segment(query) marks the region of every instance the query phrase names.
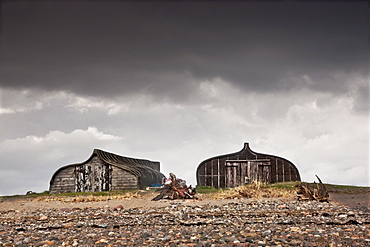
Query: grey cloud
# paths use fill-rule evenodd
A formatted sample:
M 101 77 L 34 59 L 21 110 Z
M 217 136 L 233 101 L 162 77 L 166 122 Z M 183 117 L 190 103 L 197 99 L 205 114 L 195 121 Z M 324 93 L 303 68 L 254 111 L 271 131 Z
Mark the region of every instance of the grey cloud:
M 365 83 L 359 86 L 358 87 L 356 93 L 355 91 L 354 100 L 354 104 L 353 109 L 356 113 L 363 114 L 367 114 L 367 116 L 370 112 L 370 88 L 369 84 L 365 82 Z
M 179 100 L 189 100 L 196 89 L 192 84 L 184 85 L 190 81 L 218 78 L 228 81 L 243 90 L 275 91 L 307 87 L 317 90 L 342 92 L 348 89 L 344 82 L 332 80 L 332 74 L 357 72 L 367 77 L 367 2 L 279 2 L 175 2 L 92 2 L 88 1 L 64 2 L 42 1 L 38 2 L 8 1 L 2 4 L 2 50 L 3 56 L 1 85 L 8 87 L 34 87 L 49 90 L 63 90 L 90 95 L 119 95 L 149 90 L 152 94 Z M 292 79 L 307 74 L 315 81 L 311 86 Z

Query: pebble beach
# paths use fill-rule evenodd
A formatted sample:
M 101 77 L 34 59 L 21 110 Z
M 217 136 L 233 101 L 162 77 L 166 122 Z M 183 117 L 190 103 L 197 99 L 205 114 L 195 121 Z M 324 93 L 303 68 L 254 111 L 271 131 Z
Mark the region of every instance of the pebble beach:
M 154 203 L 147 199 L 139 199 L 93 203 L 68 203 L 50 204 L 46 202 L 37 206 L 33 201 L 17 202 L 0 202 L 0 241 L 0 246 L 184 246 L 317 246 L 370 246 L 370 220 L 368 207 L 350 207 L 334 202 L 299 201 L 292 199 L 275 198 L 261 199 L 244 199 L 212 200 L 163 200 Z

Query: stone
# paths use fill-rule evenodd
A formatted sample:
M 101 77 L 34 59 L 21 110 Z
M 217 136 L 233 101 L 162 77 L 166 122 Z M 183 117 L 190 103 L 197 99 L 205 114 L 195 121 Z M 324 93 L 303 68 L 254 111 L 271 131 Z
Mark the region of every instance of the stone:
M 115 212 L 116 211 L 120 211 L 123 210 L 123 206 L 121 205 L 114 207 Z
M 212 246 L 216 247 L 225 246 L 328 246 L 335 244 L 345 246 L 366 246 L 370 244 L 369 232 L 367 225 L 370 220 L 368 212 L 328 203 L 285 201 L 281 204 L 281 201 L 248 199 L 248 201 L 240 199 L 223 201 L 218 205 L 198 205 L 187 202 L 178 202 L 169 205 L 159 201 L 160 206 L 153 208 L 135 208 L 116 210 L 112 207 L 88 208 L 74 208 L 70 210 L 54 210 L 48 209 L 25 213 L 7 212 L 0 213 L 0 245 L 11 246 L 47 246 L 53 242 L 53 246 L 125 246 L 133 244 L 139 246 Z M 290 210 L 278 210 L 280 204 L 287 206 Z M 338 217 L 344 214 L 348 217 Z
M 271 234 L 271 230 L 267 230 L 263 232 L 262 235 L 264 237 L 269 236 Z

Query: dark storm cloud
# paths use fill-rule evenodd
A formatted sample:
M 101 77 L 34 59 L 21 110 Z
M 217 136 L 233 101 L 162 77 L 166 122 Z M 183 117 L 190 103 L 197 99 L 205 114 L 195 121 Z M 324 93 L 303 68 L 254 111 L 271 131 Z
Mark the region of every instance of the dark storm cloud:
M 368 61 L 368 39 L 367 2 L 261 2 L 168 2 L 66 1 L 62 2 L 48 1 L 4 1 L 2 5 L 1 51 L 2 55 L 2 72 L 1 85 L 7 87 L 33 87 L 50 90 L 67 90 L 83 94 L 100 95 L 113 95 L 144 91 L 175 97 L 186 97 L 194 90 L 189 81 L 195 79 L 204 80 L 218 77 L 246 90 L 271 91 L 290 88 L 311 87 L 317 90 L 332 91 L 344 91 L 347 87 L 344 82 L 331 78 L 334 73 L 355 73 L 367 77 Z M 304 75 L 311 79 L 311 84 L 299 79 Z

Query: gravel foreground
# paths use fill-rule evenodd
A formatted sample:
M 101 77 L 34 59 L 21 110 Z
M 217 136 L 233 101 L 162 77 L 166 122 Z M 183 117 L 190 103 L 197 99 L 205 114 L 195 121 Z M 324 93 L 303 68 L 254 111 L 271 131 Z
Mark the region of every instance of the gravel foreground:
M 313 201 L 301 202 L 289 199 L 244 199 L 209 201 L 162 201 L 153 206 L 148 198 L 146 206 L 144 200 L 140 201 L 143 206 L 132 203 L 136 207 L 127 207 L 124 201 L 118 201 L 92 206 L 88 204 L 67 204 L 53 208 L 47 208 L 7 209 L 0 208 L 0 246 L 184 246 L 319 246 L 370 246 L 370 220 L 368 207 L 354 208 L 341 205 L 334 202 L 322 203 Z

